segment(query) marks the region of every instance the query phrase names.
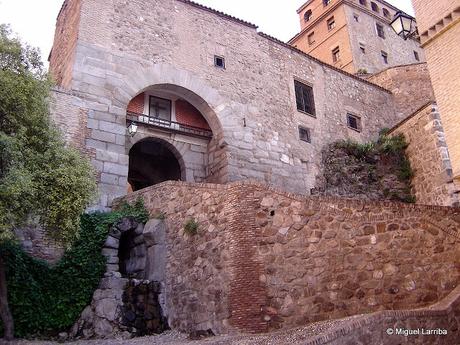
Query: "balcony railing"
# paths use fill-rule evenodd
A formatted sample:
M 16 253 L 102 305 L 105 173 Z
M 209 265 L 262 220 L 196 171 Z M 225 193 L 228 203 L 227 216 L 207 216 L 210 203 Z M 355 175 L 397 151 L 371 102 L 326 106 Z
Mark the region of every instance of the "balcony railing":
M 209 130 L 184 124 L 147 115 L 128 111 L 127 114 L 127 120 L 133 122 L 140 124 L 145 124 L 156 128 L 161 129 L 168 131 L 197 137 L 212 138 L 213 135 L 211 130 Z

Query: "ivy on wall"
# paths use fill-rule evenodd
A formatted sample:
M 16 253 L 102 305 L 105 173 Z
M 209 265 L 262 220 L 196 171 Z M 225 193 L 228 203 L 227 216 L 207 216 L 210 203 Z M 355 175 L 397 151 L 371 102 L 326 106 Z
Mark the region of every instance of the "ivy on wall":
M 133 206 L 126 204 L 115 212 L 86 214 L 81 216 L 81 223 L 79 237 L 70 249 L 66 251 L 62 259 L 54 266 L 49 266 L 46 262 L 32 258 L 22 250 L 17 243 L 8 242 L 0 246 L 0 250 L 6 259 L 9 300 L 15 322 L 15 337 L 22 337 L 39 336 L 43 337 L 52 336 L 69 328 L 75 323 L 83 310 L 89 303 L 105 271 L 105 257 L 100 253 L 104 244 L 110 227 L 124 217 L 133 217 L 139 222 L 145 223 L 150 218 L 140 198 Z M 2 334 L 2 326 L 0 321 L 0 337 Z

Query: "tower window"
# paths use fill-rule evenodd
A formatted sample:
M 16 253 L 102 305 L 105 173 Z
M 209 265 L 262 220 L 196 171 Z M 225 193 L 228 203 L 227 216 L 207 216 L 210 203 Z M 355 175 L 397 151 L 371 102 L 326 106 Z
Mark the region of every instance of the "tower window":
M 214 56 L 214 65 L 219 68 L 225 69 L 225 58 L 218 56 Z
M 355 14 L 353 15 L 355 22 L 359 22 L 359 15 L 357 14 Z
M 299 126 L 298 128 L 299 132 L 299 139 L 306 142 L 311 143 L 311 134 L 310 129 L 303 127 Z
M 323 0 L 323 5 L 325 6 L 329 5 L 332 1 L 333 0 Z
M 304 112 L 315 117 L 315 108 L 314 99 L 313 88 L 298 81 L 295 81 L 295 92 L 297 109 L 302 112 Z
M 367 1 L 365 0 L 359 0 L 360 5 L 365 6 L 367 6 Z
M 378 23 L 376 23 L 376 27 L 377 35 L 381 38 L 385 39 L 385 33 L 383 25 L 382 25 Z
M 372 11 L 379 13 L 379 9 L 378 5 L 374 2 L 371 2 L 371 7 Z
M 416 61 L 420 61 L 419 53 L 416 51 L 414 51 L 414 56 Z
M 341 48 L 337 47 L 332 50 L 332 55 L 333 61 L 334 63 L 339 61 L 340 59 L 340 49 Z
M 311 45 L 315 43 L 314 35 L 314 32 L 312 32 L 307 36 L 308 44 Z
M 383 14 L 387 19 L 391 19 L 391 15 L 389 11 L 385 8 L 383 10 Z
M 359 132 L 361 132 L 361 118 L 355 115 L 348 113 L 347 116 L 347 123 L 348 127 Z
M 327 20 L 327 24 L 328 30 L 330 30 L 334 29 L 336 25 L 335 23 L 335 19 L 336 18 L 332 17 Z
M 387 64 L 388 64 L 388 54 L 386 52 L 382 51 L 381 50 L 381 55 L 384 63 Z
M 365 44 L 361 43 L 359 43 L 360 51 L 364 54 L 366 53 Z
M 312 12 L 311 10 L 307 10 L 309 11 L 305 12 L 304 17 L 304 21 L 307 22 L 312 18 Z

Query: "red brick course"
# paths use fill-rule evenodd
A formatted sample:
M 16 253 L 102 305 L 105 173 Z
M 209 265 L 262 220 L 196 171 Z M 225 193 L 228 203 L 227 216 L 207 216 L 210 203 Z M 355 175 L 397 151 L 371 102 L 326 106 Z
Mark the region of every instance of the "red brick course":
M 208 124 L 204 118 L 198 110 L 191 104 L 184 100 L 178 100 L 175 102 L 176 112 L 176 121 L 181 124 L 187 125 L 210 130 L 210 128 Z

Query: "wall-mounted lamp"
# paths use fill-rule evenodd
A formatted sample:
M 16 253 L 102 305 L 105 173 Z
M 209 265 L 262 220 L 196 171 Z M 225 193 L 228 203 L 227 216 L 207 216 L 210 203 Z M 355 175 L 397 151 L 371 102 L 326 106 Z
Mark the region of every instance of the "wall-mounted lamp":
M 135 122 L 131 122 L 129 126 L 127 127 L 128 133 L 129 135 L 134 136 L 137 132 L 138 126 Z
M 393 20 L 390 24 L 392 28 L 396 33 L 399 36 L 406 40 L 411 37 L 417 36 L 418 30 L 417 32 L 416 22 L 414 18 L 401 11 L 398 11 L 395 16 Z

